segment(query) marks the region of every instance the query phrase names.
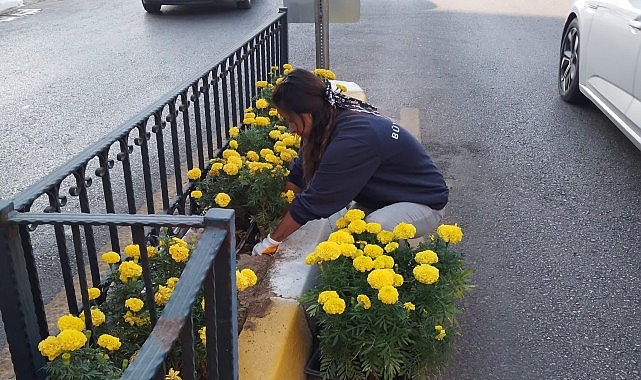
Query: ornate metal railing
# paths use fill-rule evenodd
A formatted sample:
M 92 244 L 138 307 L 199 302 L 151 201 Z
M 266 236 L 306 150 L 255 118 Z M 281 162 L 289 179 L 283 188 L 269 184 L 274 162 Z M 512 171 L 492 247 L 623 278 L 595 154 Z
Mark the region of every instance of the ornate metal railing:
M 288 61 L 287 13 L 282 8 L 277 16 L 217 64 L 184 82 L 134 117 L 9 201 L 0 201 L 0 305 L 6 334 L 17 379 L 44 379 L 44 360 L 37 348 L 38 342 L 48 336 L 52 314 L 46 306 L 64 288 L 65 309 L 74 315 L 88 308 L 86 288 L 104 286 L 98 259 L 99 254 L 106 251 L 120 252 L 125 244 L 134 243 L 144 248 L 165 226 L 178 236 L 189 228 L 202 226 L 205 230 L 183 275 L 188 281 L 182 282 L 161 316 L 151 316 L 156 328 L 138 355 L 145 359 L 133 361 L 123 378 L 140 380 L 158 377 L 165 356 L 170 348 L 165 344 L 180 339 L 183 345 L 183 355 L 193 355 L 193 337 L 189 334 L 190 310 L 196 291 L 203 288 L 206 294 L 216 300 L 207 311 L 207 340 L 208 362 L 208 379 L 237 379 L 235 272 L 235 242 L 233 216 L 221 212 L 199 216 L 190 216 L 197 210 L 190 197 L 191 187 L 186 172 L 193 167 L 207 168 L 210 159 L 217 157 L 225 146 L 230 127 L 241 125 L 244 109 L 250 106 L 256 93 L 255 81 L 267 79 L 272 66 L 281 66 Z M 143 259 L 143 277 L 149 293 L 153 295 L 151 279 Z M 180 373 L 184 380 L 193 378 L 193 371 L 188 367 Z M 184 363 L 193 362 L 193 357 L 186 357 Z M 157 344 L 160 337 L 164 345 Z

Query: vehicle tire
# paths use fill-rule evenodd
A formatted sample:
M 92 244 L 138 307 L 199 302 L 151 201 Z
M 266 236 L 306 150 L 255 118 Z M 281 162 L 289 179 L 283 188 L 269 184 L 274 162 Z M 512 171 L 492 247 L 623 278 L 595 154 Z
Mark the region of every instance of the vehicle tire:
M 142 3 L 144 9 L 149 13 L 157 14 L 160 13 L 161 5 L 160 3 L 152 3 L 146 2 L 143 0 Z
M 567 26 L 564 31 L 560 49 L 559 69 L 558 78 L 558 88 L 560 96 L 564 101 L 572 103 L 583 103 L 586 99 L 579 89 L 579 58 L 580 34 L 578 21 L 575 17 Z
M 252 5 L 251 2 L 251 0 L 242 0 L 236 2 L 236 7 L 239 9 L 250 9 Z

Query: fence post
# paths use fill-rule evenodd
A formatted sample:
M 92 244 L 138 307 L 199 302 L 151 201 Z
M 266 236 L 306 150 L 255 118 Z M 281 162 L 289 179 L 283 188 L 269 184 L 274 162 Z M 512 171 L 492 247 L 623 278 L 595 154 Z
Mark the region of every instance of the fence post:
M 14 370 L 17 379 L 46 379 L 43 368 L 45 361 L 38 349 L 38 344 L 41 340 L 33 297 L 19 232 L 19 225 L 9 223 L 8 214 L 14 210 L 13 203 L 5 200 L 0 200 L 0 295 L 0 308 L 11 353 Z

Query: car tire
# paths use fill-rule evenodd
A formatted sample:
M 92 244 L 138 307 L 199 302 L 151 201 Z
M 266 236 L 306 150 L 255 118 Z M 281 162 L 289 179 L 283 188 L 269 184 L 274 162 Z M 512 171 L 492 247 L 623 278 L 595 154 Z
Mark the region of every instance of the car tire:
M 583 103 L 586 99 L 584 95 L 580 92 L 579 85 L 579 60 L 580 34 L 578 21 L 575 17 L 567 26 L 564 31 L 560 49 L 558 81 L 558 88 L 560 96 L 564 101 L 572 103 Z
M 251 2 L 251 0 L 243 0 L 241 1 L 237 1 L 236 3 L 236 7 L 239 9 L 250 9 L 252 5 Z
M 160 13 L 161 5 L 160 3 L 152 3 L 146 2 L 143 0 L 142 3 L 144 9 L 149 13 L 158 14 Z

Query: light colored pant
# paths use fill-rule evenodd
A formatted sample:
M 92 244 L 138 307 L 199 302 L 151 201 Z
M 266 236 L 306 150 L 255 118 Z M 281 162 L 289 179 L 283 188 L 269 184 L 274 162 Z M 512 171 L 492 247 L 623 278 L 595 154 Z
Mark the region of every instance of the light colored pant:
M 408 202 L 400 202 L 375 210 L 368 209 L 361 206 L 357 203 L 353 203 L 350 208 L 357 208 L 362 210 L 366 213 L 365 222 L 379 223 L 385 231 L 392 231 L 396 225 L 402 222 L 409 223 L 415 226 L 417 231 L 415 237 L 421 237 L 433 234 L 443 218 L 444 214 L 444 210 L 435 210 L 426 205 Z

